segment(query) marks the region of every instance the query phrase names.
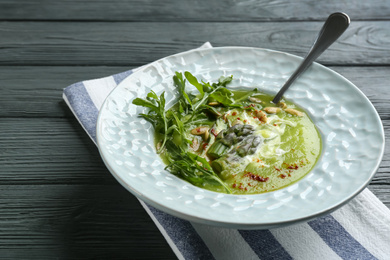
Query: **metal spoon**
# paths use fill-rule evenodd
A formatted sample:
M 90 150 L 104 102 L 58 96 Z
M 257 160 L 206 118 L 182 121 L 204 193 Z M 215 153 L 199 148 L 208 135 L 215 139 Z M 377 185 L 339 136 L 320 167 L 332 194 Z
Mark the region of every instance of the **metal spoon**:
M 284 93 L 290 86 L 296 78 L 298 78 L 312 63 L 317 58 L 334 42 L 337 40 L 348 27 L 350 23 L 350 19 L 347 14 L 338 12 L 330 15 L 323 26 L 317 38 L 309 52 L 295 72 L 291 76 L 273 99 L 273 103 L 277 104 L 280 100 Z

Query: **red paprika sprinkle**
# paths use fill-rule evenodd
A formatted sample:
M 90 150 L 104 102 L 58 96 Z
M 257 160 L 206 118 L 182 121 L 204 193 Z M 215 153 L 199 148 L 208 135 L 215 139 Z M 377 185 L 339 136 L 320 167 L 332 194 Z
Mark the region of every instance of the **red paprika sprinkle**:
M 215 129 L 213 128 L 212 127 L 211 132 L 215 137 L 219 134 L 215 133 Z
M 237 112 L 234 111 L 232 114 L 233 116 L 237 115 Z
M 285 174 L 280 174 L 279 177 L 283 179 L 287 177 L 286 176 Z
M 258 175 L 254 174 L 250 172 L 247 172 L 244 176 L 248 177 L 253 180 L 255 180 L 261 182 L 265 182 L 269 180 L 269 177 L 267 177 L 265 178 Z

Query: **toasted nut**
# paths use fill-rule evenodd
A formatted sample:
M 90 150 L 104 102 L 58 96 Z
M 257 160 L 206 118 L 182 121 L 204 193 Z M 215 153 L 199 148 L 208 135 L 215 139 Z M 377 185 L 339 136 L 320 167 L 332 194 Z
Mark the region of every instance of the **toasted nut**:
M 194 138 L 192 141 L 191 148 L 195 151 L 197 151 L 198 150 L 200 145 L 198 139 L 199 138 Z
M 209 130 L 208 130 L 204 133 L 203 138 L 203 140 L 206 141 L 209 139 L 210 135 Z
M 216 101 L 212 101 L 214 102 L 209 102 L 208 105 L 211 106 L 218 106 L 220 103 Z
M 259 110 L 261 111 L 256 111 L 256 117 L 258 117 L 260 121 L 266 123 L 267 121 L 267 117 L 266 115 L 263 111 Z
M 256 103 L 261 104 L 262 102 L 259 98 L 253 97 L 249 97 L 249 99 L 248 97 L 249 101 Z
M 300 111 L 293 109 L 287 109 L 283 110 L 290 114 L 301 117 L 304 116 L 304 113 Z
M 232 123 L 232 126 L 239 124 L 244 124 L 241 120 L 237 119 Z
M 156 148 L 158 152 L 161 148 L 163 141 L 159 141 L 156 145 Z
M 282 102 L 279 102 L 277 105 L 283 109 L 287 108 L 287 107 L 286 103 Z
M 191 134 L 196 135 L 202 135 L 209 130 L 209 127 L 207 126 L 200 126 L 198 127 L 197 127 L 191 130 Z
M 277 107 L 268 107 L 264 108 L 264 111 L 270 114 L 274 114 L 280 112 L 281 109 Z
M 226 123 L 228 121 L 226 112 L 225 114 L 223 114 L 222 118 Z

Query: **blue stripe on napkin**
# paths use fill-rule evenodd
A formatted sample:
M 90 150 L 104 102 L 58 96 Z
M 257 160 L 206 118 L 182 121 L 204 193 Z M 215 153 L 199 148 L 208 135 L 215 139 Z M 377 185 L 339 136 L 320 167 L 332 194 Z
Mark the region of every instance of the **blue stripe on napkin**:
M 239 232 L 256 254 L 258 255 L 260 259 L 269 260 L 283 259 L 284 260 L 293 259 L 288 253 L 282 246 L 275 238 L 269 230 L 239 230 Z
M 133 73 L 133 71 L 132 70 L 128 70 L 130 71 L 126 71 L 121 73 L 116 74 L 112 76 L 117 85 L 127 77 Z
M 68 87 L 64 90 L 64 93 L 67 98 L 68 102 L 76 116 L 82 125 L 94 141 L 96 142 L 96 125 L 99 111 L 98 110 L 91 99 L 83 83 L 79 82 L 72 85 Z
M 160 211 L 156 209 L 151 206 L 147 205 L 149 209 L 164 228 L 167 233 L 179 250 L 185 259 L 204 259 L 211 260 L 215 259 L 211 253 L 207 246 L 189 222 L 175 217 Z M 186 234 L 185 238 L 182 234 Z
M 363 260 L 377 259 L 368 251 L 357 241 L 343 228 L 339 222 L 330 215 L 327 215 L 314 220 L 307 223 L 313 228 L 329 247 L 343 259 L 365 259 Z

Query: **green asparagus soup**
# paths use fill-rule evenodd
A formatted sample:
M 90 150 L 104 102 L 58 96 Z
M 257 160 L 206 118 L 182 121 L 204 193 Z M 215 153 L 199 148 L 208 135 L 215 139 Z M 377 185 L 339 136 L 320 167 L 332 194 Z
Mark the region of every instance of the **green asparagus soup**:
M 231 91 L 227 87 L 233 77 L 221 78 L 217 83 L 200 82 L 188 72 L 178 73 L 173 77 L 180 96 L 179 101 L 169 110 L 165 109 L 165 100 L 164 93 L 159 96 L 153 92 L 149 93 L 146 99 L 135 99 L 132 103 L 150 108 L 149 113 L 141 115 L 154 125 L 157 151 L 167 165 L 167 169 L 173 174 L 199 187 L 218 192 L 238 194 L 257 194 L 277 190 L 292 184 L 304 177 L 314 167 L 321 153 L 321 141 L 320 136 L 316 128 L 305 111 L 291 102 L 284 100 L 277 104 L 272 103 L 273 97 L 255 89 L 248 91 Z M 185 88 L 188 83 L 197 89 L 197 93 L 187 92 Z

